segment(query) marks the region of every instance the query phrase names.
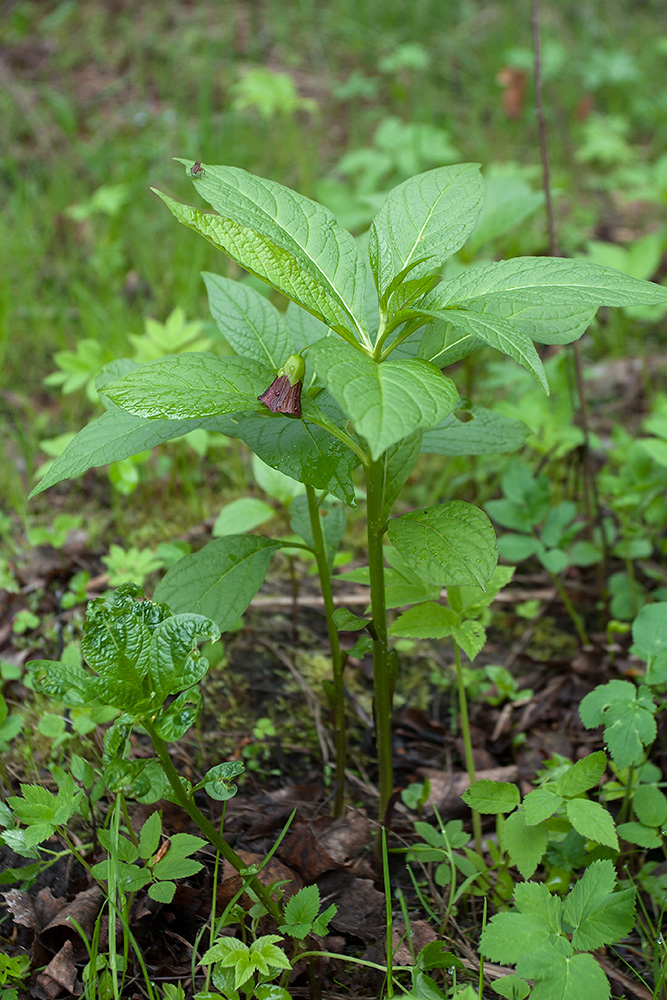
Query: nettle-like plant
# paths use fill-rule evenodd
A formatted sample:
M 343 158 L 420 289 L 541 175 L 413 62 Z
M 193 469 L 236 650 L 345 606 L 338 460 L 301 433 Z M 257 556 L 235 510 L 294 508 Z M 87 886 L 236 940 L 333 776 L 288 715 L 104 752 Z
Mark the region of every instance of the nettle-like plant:
M 187 170 L 199 195 L 215 209 L 211 215 L 157 192 L 179 221 L 198 232 L 247 270 L 291 300 L 284 314 L 246 284 L 206 273 L 212 315 L 237 356 L 185 353 L 140 366 L 126 360 L 109 364 L 97 384 L 108 411 L 81 431 L 52 465 L 37 491 L 95 465 L 120 459 L 201 426 L 239 437 L 268 464 L 305 484 L 311 532 L 303 544 L 315 554 L 324 598 L 333 661 L 331 696 L 336 734 L 337 810 L 342 810 L 345 753 L 344 660 L 339 646 L 331 589 L 331 560 L 321 506 L 328 493 L 350 506 L 355 506 L 354 470 L 360 466 L 365 480 L 375 704 L 381 820 L 392 796 L 391 715 L 395 668 L 388 641 L 384 536 L 421 587 L 415 600 L 434 600 L 442 587 L 486 587 L 498 562 L 495 535 L 486 513 L 454 498 L 392 519 L 391 510 L 422 451 L 460 454 L 468 440 L 476 454 L 509 450 L 517 444 L 516 422 L 485 410 L 457 427 L 458 389 L 440 370 L 486 344 L 515 359 L 548 391 L 544 370 L 534 343 L 566 344 L 583 334 L 598 307 L 666 303 L 667 289 L 582 260 L 520 258 L 474 266 L 443 283 L 442 266 L 471 235 L 484 202 L 484 184 L 476 164 L 441 167 L 413 177 L 391 191 L 371 227 L 367 261 L 359 245 L 325 208 L 281 185 L 233 167 L 196 163 Z M 231 535 L 216 539 L 171 567 L 154 594 L 177 612 L 198 612 L 224 630 L 238 620 L 261 584 L 273 554 L 289 541 L 251 535 Z

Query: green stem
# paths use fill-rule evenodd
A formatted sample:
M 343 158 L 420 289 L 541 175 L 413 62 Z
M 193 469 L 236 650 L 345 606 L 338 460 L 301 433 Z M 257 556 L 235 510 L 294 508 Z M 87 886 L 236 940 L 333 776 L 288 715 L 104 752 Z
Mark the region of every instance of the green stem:
M 466 767 L 471 785 L 475 782 L 476 778 L 470 729 L 466 692 L 461 661 L 460 648 L 457 642 L 453 640 L 455 655 L 459 709 Z M 471 809 L 475 848 L 479 856 L 482 857 L 482 834 L 480 813 Z
M 331 586 L 331 578 L 319 512 L 319 505 L 314 487 L 306 484 L 306 492 L 314 550 L 324 604 L 332 662 L 333 676 L 332 706 L 334 723 L 335 761 L 335 782 L 334 815 L 337 819 L 344 813 L 345 775 L 346 753 L 347 749 L 343 671 L 343 663 L 338 632 L 333 619 L 334 604 Z
M 584 624 L 583 620 L 574 607 L 561 580 L 554 574 L 550 574 L 555 587 L 574 625 L 580 641 L 583 646 L 589 645 L 589 641 Z
M 247 866 L 206 818 L 187 794 L 173 765 L 165 745 L 150 722 L 142 719 L 142 725 L 146 730 L 156 752 L 160 764 L 174 792 L 178 802 L 215 848 L 232 866 L 238 873 L 247 879 Z M 279 923 L 284 923 L 284 916 L 281 908 L 268 891 L 255 876 L 247 880 L 247 884 L 273 918 Z
M 369 460 L 366 470 L 367 500 L 367 527 L 369 570 L 373 624 L 375 635 L 373 642 L 374 709 L 379 779 L 379 822 L 384 823 L 393 788 L 393 775 L 391 725 L 393 690 L 393 682 L 389 660 L 385 595 L 384 562 L 382 538 L 386 527 L 384 515 L 384 460 L 382 456 L 377 461 Z

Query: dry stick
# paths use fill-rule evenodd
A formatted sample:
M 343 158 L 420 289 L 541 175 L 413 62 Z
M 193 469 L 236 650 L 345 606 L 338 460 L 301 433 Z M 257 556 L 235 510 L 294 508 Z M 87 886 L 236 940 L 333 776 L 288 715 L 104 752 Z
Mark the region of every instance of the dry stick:
M 549 254 L 553 257 L 560 256 L 557 238 L 555 217 L 551 192 L 548 140 L 542 93 L 542 68 L 540 38 L 540 15 L 539 0 L 532 0 L 532 19 L 534 59 L 535 105 L 538 124 L 543 175 L 543 186 L 549 233 Z M 572 345 L 575 366 L 576 384 L 581 416 L 581 427 L 584 439 L 583 450 L 584 499 L 589 532 L 595 519 L 600 527 L 605 563 L 607 549 L 606 536 L 601 521 L 596 483 L 590 467 L 590 437 L 589 418 L 583 373 L 583 365 L 579 342 L 575 341 Z M 593 500 L 594 514 L 591 504 L 591 496 Z

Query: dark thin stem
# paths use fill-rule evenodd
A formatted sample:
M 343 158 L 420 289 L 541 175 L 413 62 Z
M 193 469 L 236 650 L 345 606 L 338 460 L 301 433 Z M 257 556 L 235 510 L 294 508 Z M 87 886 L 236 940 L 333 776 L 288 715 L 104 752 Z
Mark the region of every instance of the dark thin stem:
M 247 882 L 248 886 L 257 897 L 265 908 L 278 923 L 284 923 L 284 916 L 281 908 L 268 891 L 256 877 L 247 879 L 247 866 L 231 847 L 200 811 L 191 798 L 189 798 L 174 767 L 165 745 L 150 722 L 142 721 L 155 750 L 160 764 L 174 792 L 178 802 L 215 848 Z
M 331 586 L 331 578 L 320 518 L 319 506 L 315 490 L 312 486 L 306 485 L 306 492 L 314 550 L 324 604 L 332 660 L 333 676 L 332 707 L 334 722 L 335 762 L 335 782 L 334 815 L 339 818 L 344 812 L 344 795 L 345 769 L 347 745 L 345 713 L 345 700 L 343 676 L 343 664 L 338 632 L 333 619 L 335 609 Z
M 535 100 L 540 142 L 543 173 L 543 185 L 549 231 L 549 251 L 551 256 L 559 256 L 554 213 L 551 195 L 549 154 L 547 132 L 542 99 L 542 72 L 540 38 L 540 21 L 539 0 L 532 0 L 532 20 L 534 55 Z
M 366 470 L 367 498 L 367 533 L 372 615 L 375 635 L 373 643 L 374 710 L 379 776 L 379 823 L 384 823 L 393 789 L 393 772 L 391 726 L 392 704 L 392 681 L 387 632 L 384 568 L 383 537 L 386 525 L 383 514 L 384 500 L 384 460 L 382 455 L 377 461 L 369 460 Z

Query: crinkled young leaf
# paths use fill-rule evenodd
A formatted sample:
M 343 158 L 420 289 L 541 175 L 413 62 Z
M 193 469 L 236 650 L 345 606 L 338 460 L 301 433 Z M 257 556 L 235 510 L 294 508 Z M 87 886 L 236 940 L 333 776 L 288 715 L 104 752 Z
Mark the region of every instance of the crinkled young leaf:
M 218 801 L 226 801 L 232 798 L 238 792 L 238 787 L 234 782 L 245 770 L 243 763 L 239 761 L 224 762 L 209 769 L 195 790 L 202 786 L 210 797 Z
M 184 557 L 171 567 L 155 589 L 155 598 L 168 604 L 176 612 L 194 612 L 212 620 L 222 632 L 237 622 L 262 584 L 271 559 L 281 544 L 271 539 L 245 535 L 229 535 L 211 541 L 198 552 Z
M 160 192 L 156 191 L 178 220 L 198 232 L 247 270 L 263 279 L 342 335 L 362 341 L 367 340 L 364 318 L 365 265 L 357 244 L 351 234 L 338 225 L 332 213 L 317 203 L 273 181 L 253 175 L 237 167 L 206 165 L 195 181 L 196 190 L 220 215 L 211 215 L 181 204 Z
M 449 415 L 439 424 L 423 432 L 421 449 L 423 453 L 457 456 L 504 453 L 515 450 L 523 445 L 531 430 L 521 421 L 481 407 L 472 406 L 464 411 L 467 419 L 464 423 L 455 412 Z
M 45 693 L 69 706 L 74 707 L 86 705 L 95 700 L 98 696 L 99 686 L 96 678 L 77 665 L 45 660 L 30 661 L 28 665 L 36 690 Z
M 221 357 L 205 351 L 169 356 L 139 367 L 118 380 L 107 384 L 101 392 L 124 410 L 141 417 L 176 419 L 203 417 L 228 414 L 246 410 L 259 411 L 264 406 L 257 398 L 273 381 L 276 372 L 251 358 Z
M 179 740 L 194 724 L 201 710 L 203 702 L 200 690 L 196 688 L 181 693 L 154 719 L 153 726 L 158 736 L 166 742 L 173 742 Z
M 219 329 L 227 341 L 239 356 L 252 358 L 276 372 L 288 357 L 294 353 L 294 343 L 283 316 L 269 300 L 247 284 L 205 271 L 202 276 L 206 285 L 211 313 Z
M 208 668 L 208 660 L 201 655 L 198 644 L 207 641 L 217 641 L 220 637 L 220 631 L 211 621 L 198 615 L 184 614 L 177 614 L 160 623 L 153 632 L 149 654 L 149 673 L 153 687 L 152 696 L 157 705 L 161 705 L 168 694 L 175 694 L 197 683 L 205 674 Z
M 370 260 L 379 294 L 381 298 L 396 275 L 418 261 L 423 261 L 409 271 L 409 278 L 413 280 L 423 275 L 437 272 L 445 261 L 462 246 L 474 228 L 484 200 L 484 183 L 477 164 L 460 164 L 433 169 L 407 180 L 391 191 L 371 227 L 369 249 Z
M 339 341 L 329 338 L 320 341 L 311 348 L 309 356 L 318 374 L 343 410 L 354 422 L 356 432 L 367 440 L 374 461 L 393 444 L 420 428 L 433 426 L 454 410 L 458 397 L 455 386 L 435 366 L 421 360 L 389 361 L 378 364 L 367 355 Z
M 416 573 L 428 581 L 441 586 L 454 585 L 478 585 L 483 589 L 491 577 L 497 562 L 497 550 L 495 534 L 488 518 L 479 508 L 461 501 L 451 502 L 411 512 L 388 522 L 388 533 L 390 540 Z

